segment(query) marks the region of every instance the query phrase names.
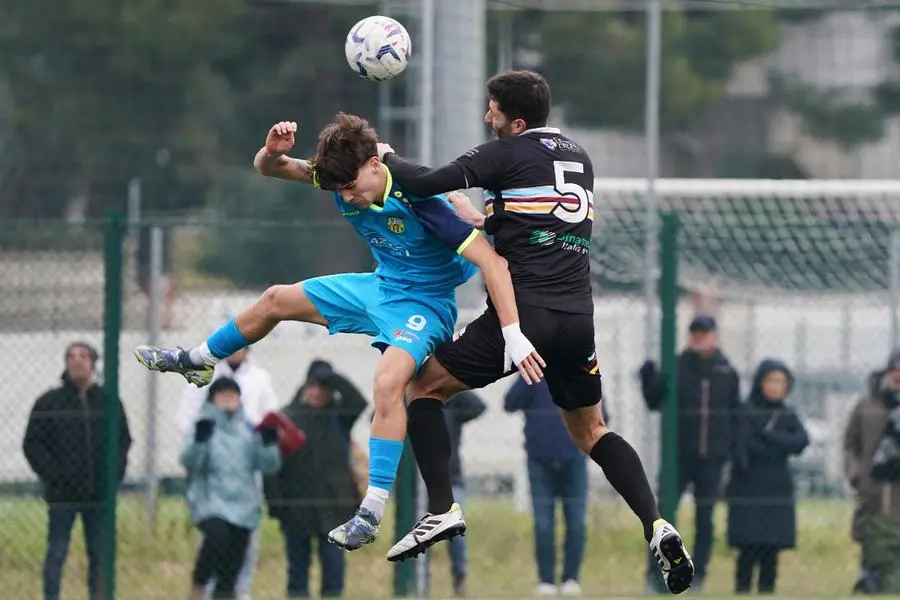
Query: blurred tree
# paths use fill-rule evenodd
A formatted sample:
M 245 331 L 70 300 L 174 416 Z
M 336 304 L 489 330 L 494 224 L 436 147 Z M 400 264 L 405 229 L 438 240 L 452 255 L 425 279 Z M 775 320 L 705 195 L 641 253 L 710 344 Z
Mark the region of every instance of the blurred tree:
M 284 4 L 249 5 L 246 0 L 197 0 L 175 3 L 152 0 L 57 0 L 50 11 L 42 2 L 10 0 L 0 5 L 0 81 L 10 90 L 0 110 L 9 114 L 16 156 L 4 169 L 0 216 L 62 216 L 71 211 L 94 217 L 112 206 L 123 206 L 127 180 L 138 175 L 144 181 L 147 210 L 187 209 L 202 205 L 224 166 L 242 165 L 246 169 L 272 121 L 283 119 L 298 120 L 304 133 L 302 151 L 308 151 L 320 126 L 338 108 L 363 112 L 374 107 L 374 87 L 352 76 L 339 49 L 348 28 L 365 10 Z
M 546 72 L 555 74 L 552 84 L 556 102 L 564 108 L 567 120 L 572 124 L 603 127 L 622 130 L 639 130 L 643 128 L 645 96 L 646 23 L 642 12 L 610 13 L 584 13 L 548 12 L 530 17 L 537 27 L 538 35 L 533 36 L 534 48 L 540 52 Z M 709 102 L 723 96 L 734 66 L 741 62 L 763 55 L 777 47 L 780 38 L 777 18 L 771 10 L 690 12 L 666 10 L 663 17 L 661 64 L 661 126 L 663 130 L 678 129 L 705 108 Z
M 222 178 L 211 192 L 211 196 L 224 219 L 205 231 L 211 234 L 203 245 L 204 250 L 196 266 L 203 273 L 228 279 L 236 286 L 246 288 L 260 288 L 279 283 L 290 283 L 311 277 L 339 272 L 368 271 L 372 269 L 374 261 L 365 243 L 338 214 L 330 194 L 307 186 L 264 179 L 256 174 L 233 173 Z M 325 208 L 333 217 L 330 222 L 305 222 L 304 216 L 307 210 L 314 211 Z
M 522 12 L 516 18 L 517 46 L 535 50 L 545 71 L 551 74 L 555 100 L 572 124 L 640 132 L 644 126 L 645 95 L 646 21 L 644 12 L 598 13 L 541 12 Z M 858 8 L 857 0 L 836 1 L 826 9 L 719 11 L 664 11 L 661 62 L 660 125 L 664 133 L 684 128 L 712 102 L 724 95 L 734 67 L 775 50 L 782 41 L 786 27 L 806 25 L 832 15 L 836 10 Z M 891 76 L 865 93 L 837 94 L 832 90 L 821 90 L 794 77 L 773 73 L 770 77 L 771 98 L 801 118 L 808 136 L 833 142 L 846 149 L 879 139 L 884 135 L 886 118 L 900 113 L 900 77 Z M 894 61 L 900 65 L 900 25 L 890 32 Z M 864 13 L 874 20 L 883 20 L 899 12 L 895 9 L 873 9 Z

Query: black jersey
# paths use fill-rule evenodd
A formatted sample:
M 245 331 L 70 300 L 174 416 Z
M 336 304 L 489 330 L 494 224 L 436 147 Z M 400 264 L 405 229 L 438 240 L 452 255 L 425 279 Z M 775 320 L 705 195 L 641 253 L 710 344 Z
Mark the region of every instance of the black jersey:
M 568 312 L 589 314 L 593 312 L 589 254 L 594 212 L 593 199 L 594 172 L 590 158 L 581 146 L 564 136 L 556 128 L 544 127 L 529 130 L 515 137 L 494 140 L 472 149 L 454 161 L 466 177 L 466 187 L 481 187 L 486 193 L 486 231 L 494 236 L 496 252 L 507 259 L 518 303 Z

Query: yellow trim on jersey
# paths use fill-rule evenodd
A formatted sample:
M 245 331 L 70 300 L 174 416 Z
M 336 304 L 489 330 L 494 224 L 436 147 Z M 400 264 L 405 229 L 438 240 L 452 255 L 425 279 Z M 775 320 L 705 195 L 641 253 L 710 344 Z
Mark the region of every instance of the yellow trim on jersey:
M 524 214 L 551 214 L 558 204 L 555 202 L 505 202 L 504 206 L 505 212 Z M 486 206 L 486 215 L 490 216 L 494 214 L 493 205 Z M 587 217 L 590 221 L 594 219 L 594 209 L 589 207 Z
M 479 235 L 478 230 L 473 228 L 472 232 L 470 234 L 460 245 L 456 250 L 457 254 L 461 255 L 466 249 L 474 240 Z
M 382 163 L 384 169 L 386 174 L 386 183 L 384 193 L 382 199 L 382 206 L 380 206 L 375 203 L 370 204 L 369 209 L 379 212 L 383 211 L 391 195 L 391 191 L 393 186 L 393 180 L 392 175 L 388 167 Z

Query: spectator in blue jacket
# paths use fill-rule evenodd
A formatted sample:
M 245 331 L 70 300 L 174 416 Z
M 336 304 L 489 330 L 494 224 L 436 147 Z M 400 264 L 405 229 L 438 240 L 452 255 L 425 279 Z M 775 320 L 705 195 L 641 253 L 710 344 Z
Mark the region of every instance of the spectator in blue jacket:
M 579 574 L 583 558 L 586 533 L 586 508 L 588 487 L 586 458 L 570 439 L 558 409 L 553 402 L 546 381 L 529 387 L 519 375 L 505 396 L 505 410 L 509 412 L 522 411 L 525 416 L 524 438 L 533 510 L 535 554 L 539 577 L 536 595 L 551 596 L 560 592 L 564 595 L 575 596 L 581 594 Z M 556 586 L 555 507 L 558 499 L 562 504 L 566 528 L 561 587 Z M 609 424 L 609 417 L 603 405 L 603 419 Z
M 268 474 L 277 472 L 281 465 L 277 428 L 269 426 L 262 427 L 258 433 L 245 419 L 240 400 L 240 386 L 232 379 L 223 377 L 216 380 L 209 386 L 207 399 L 194 426 L 193 435 L 189 435 L 180 456 L 181 463 L 187 471 L 188 483 L 187 500 L 192 522 L 203 532 L 204 538 L 195 563 L 191 599 L 203 599 L 205 585 L 211 580 L 216 580 L 213 598 L 236 598 L 235 587 L 252 531 L 260 524 L 261 500 L 256 480 L 257 472 Z

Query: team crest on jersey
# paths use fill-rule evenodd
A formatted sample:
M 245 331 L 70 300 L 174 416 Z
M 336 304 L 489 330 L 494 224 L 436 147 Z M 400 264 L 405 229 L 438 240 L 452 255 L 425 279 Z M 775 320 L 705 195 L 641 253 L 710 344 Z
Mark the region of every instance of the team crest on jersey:
M 558 149 L 559 145 L 555 138 L 540 138 L 540 142 L 546 147 L 550 150 L 554 151 Z
M 404 218 L 400 217 L 389 217 L 387 220 L 387 225 L 390 231 L 396 234 L 403 234 L 405 230 Z
M 592 352 L 587 358 L 584 365 L 584 368 L 587 373 L 591 375 L 599 375 L 599 365 L 597 357 L 596 352 Z

